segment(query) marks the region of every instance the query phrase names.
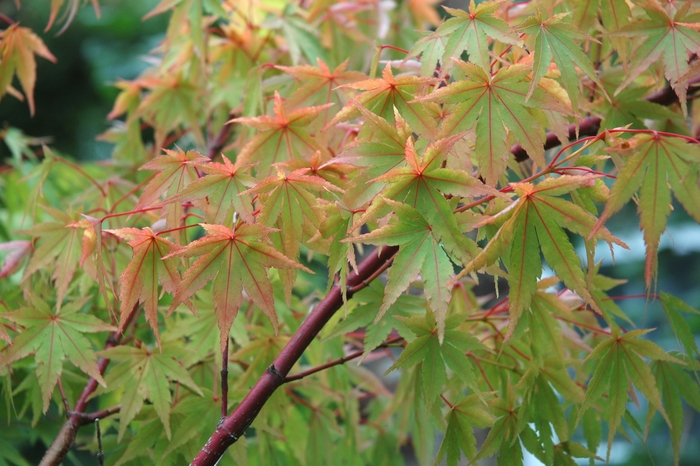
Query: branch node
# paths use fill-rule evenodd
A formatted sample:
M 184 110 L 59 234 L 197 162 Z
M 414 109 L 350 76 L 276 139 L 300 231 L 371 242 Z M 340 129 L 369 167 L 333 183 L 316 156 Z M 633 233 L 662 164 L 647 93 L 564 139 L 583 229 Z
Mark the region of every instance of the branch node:
M 229 431 L 225 426 L 223 422 L 220 422 L 218 427 L 216 428 L 222 430 L 227 434 L 230 439 L 232 439 L 232 443 L 235 443 L 239 438 L 239 437 Z
M 282 382 L 286 381 L 285 380 L 285 379 L 282 375 L 277 369 L 273 363 L 268 367 L 266 371 L 271 374 L 277 378 Z

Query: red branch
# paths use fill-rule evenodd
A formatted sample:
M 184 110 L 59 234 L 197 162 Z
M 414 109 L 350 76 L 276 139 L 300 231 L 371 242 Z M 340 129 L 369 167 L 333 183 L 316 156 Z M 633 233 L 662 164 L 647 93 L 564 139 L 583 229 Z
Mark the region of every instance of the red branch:
M 227 448 L 241 437 L 259 413 L 266 402 L 278 387 L 285 383 L 287 375 L 297 361 L 319 332 L 343 304 L 342 291 L 336 284 L 328 294 L 312 311 L 274 361 L 263 374 L 247 395 L 231 414 L 219 424 L 211 437 L 191 464 L 199 466 L 216 464 Z M 381 253 L 376 250 L 358 265 L 358 273 L 352 272 L 347 280 L 347 299 L 350 299 L 354 291 L 388 261 L 398 251 L 398 247 L 383 247 Z
M 344 304 L 340 288 L 336 285 L 308 316 L 281 352 L 242 401 L 229 416 L 220 422 L 213 434 L 193 461 L 190 466 L 212 466 L 216 464 L 229 446 L 236 442 L 252 423 L 275 390 L 287 381 L 287 375 L 304 351 L 335 313 Z M 357 273 L 353 272 L 347 279 L 347 299 L 377 276 L 379 271 L 385 268 L 398 251 L 398 247 L 384 247 L 380 255 L 377 250 L 359 264 Z M 663 105 L 669 105 L 677 101 L 677 96 L 669 86 L 646 97 L 647 101 Z M 596 135 L 600 128 L 601 119 L 597 117 L 588 117 L 579 122 L 579 137 Z M 521 162 L 528 158 L 526 151 L 518 144 L 510 148 L 517 161 Z M 550 149 L 562 144 L 553 132 L 546 135 L 545 149 Z M 569 125 L 569 139 L 577 139 L 576 125 Z M 691 85 L 700 83 L 700 78 L 690 81 Z
M 663 89 L 647 96 L 645 101 L 665 106 L 668 106 L 678 102 L 678 98 L 674 90 L 669 85 Z M 578 137 L 587 136 L 597 136 L 602 119 L 598 117 L 587 117 L 580 121 L 578 127 Z M 516 161 L 521 162 L 529 158 L 525 150 L 520 144 L 516 144 L 510 149 Z M 544 148 L 547 150 L 559 146 L 561 143 L 558 138 L 553 132 L 547 133 Z M 577 139 L 576 124 L 568 125 L 568 137 L 571 141 Z M 689 81 L 689 86 L 700 84 L 700 76 Z M 696 89 L 689 89 L 688 96 L 689 98 Z

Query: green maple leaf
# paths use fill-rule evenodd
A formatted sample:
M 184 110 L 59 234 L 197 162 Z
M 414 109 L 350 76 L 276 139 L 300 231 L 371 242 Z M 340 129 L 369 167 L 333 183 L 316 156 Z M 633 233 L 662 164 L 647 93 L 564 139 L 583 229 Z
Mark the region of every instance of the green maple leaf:
M 472 365 L 466 353 L 470 351 L 488 351 L 486 347 L 470 333 L 458 328 L 464 320 L 464 316 L 453 315 L 442 322 L 444 329 L 442 336 L 439 330 L 440 322 L 433 317 L 431 312 L 426 312 L 424 316 L 409 318 L 399 318 L 415 335 L 415 339 L 406 346 L 397 360 L 386 372 L 388 373 L 399 368 L 407 368 L 422 363 L 421 369 L 426 403 L 429 408 L 444 389 L 447 374 L 445 367 L 450 368 L 471 390 L 478 391 L 477 379 Z
M 435 119 L 436 109 L 415 100 L 419 93 L 435 82 L 435 79 L 407 75 L 395 77 L 391 69 L 391 65 L 387 63 L 381 78 L 365 80 L 344 85 L 349 88 L 364 91 L 355 99 L 364 107 L 391 123 L 394 123 L 394 107 L 398 110 L 399 114 L 405 119 L 416 133 L 430 141 L 435 139 L 437 132 L 437 124 Z M 328 126 L 358 117 L 362 114 L 354 103 L 349 103 L 338 112 Z
M 53 269 L 52 278 L 56 285 L 56 295 L 59 309 L 78 266 L 89 251 L 89 245 L 84 244 L 88 230 L 91 226 L 90 221 L 80 218 L 79 213 L 68 213 L 46 206 L 41 206 L 56 222 L 45 222 L 35 225 L 28 229 L 19 231 L 19 233 L 29 235 L 38 239 L 37 245 L 21 280 L 25 281 L 38 271 L 46 268 Z
M 460 449 L 469 461 L 473 461 L 477 454 L 475 438 L 473 428 L 485 428 L 494 425 L 494 420 L 490 412 L 479 405 L 479 401 L 477 395 L 469 395 L 451 407 L 446 419 L 447 427 L 437 455 L 436 462 L 440 462 L 446 453 L 446 465 L 451 466 L 456 466 L 461 456 Z
M 207 175 L 191 182 L 184 188 L 164 200 L 161 204 L 180 203 L 184 201 L 202 201 L 198 204 L 205 213 L 205 221 L 213 223 L 223 223 L 230 217 L 231 209 L 240 215 L 243 220 L 249 223 L 254 223 L 252 204 L 251 198 L 241 193 L 255 184 L 255 179 L 246 173 L 237 159 L 235 165 L 222 153 L 222 163 L 200 160 L 193 162 L 194 166 L 202 170 Z
M 1 318 L 21 325 L 23 329 L 6 350 L 0 360 L 0 367 L 4 367 L 33 353 L 36 366 L 36 376 L 41 389 L 44 414 L 47 411 L 53 391 L 63 369 L 63 362 L 66 358 L 73 364 L 105 387 L 106 383 L 99 371 L 93 345 L 82 333 L 91 332 L 116 331 L 114 327 L 103 322 L 94 316 L 78 312 L 91 298 L 74 301 L 52 311 L 45 301 L 33 295 L 28 295 L 28 305 L 13 312 L 1 314 Z
M 257 165 L 257 174 L 265 176 L 271 174 L 273 164 L 296 159 L 309 159 L 321 148 L 310 133 L 314 128 L 310 126 L 331 104 L 299 109 L 288 112 L 287 107 L 279 93 L 275 91 L 273 112 L 275 116 L 242 117 L 233 119 L 229 122 L 240 123 L 255 129 L 260 132 L 243 147 L 237 157 L 236 164 L 240 167 L 248 165 Z
M 586 410 L 599 401 L 604 393 L 608 393 L 607 402 L 608 408 L 603 412 L 608 421 L 609 427 L 607 458 L 609 458 L 612 442 L 625 412 L 628 399 L 629 382 L 633 383 L 655 409 L 659 411 L 670 426 L 670 421 L 663 407 L 661 396 L 650 367 L 645 363 L 645 357 L 655 360 L 673 362 L 683 364 L 683 362 L 670 355 L 653 342 L 639 338 L 652 330 L 632 330 L 620 336 L 618 329 L 613 329 L 612 336 L 598 344 L 585 361 L 595 361 L 596 368 L 588 385 L 585 398 L 577 418 L 577 425 Z
M 203 394 L 196 383 L 192 379 L 186 369 L 178 363 L 185 351 L 167 343 L 160 352 L 150 350 L 144 345 L 137 347 L 120 346 L 101 351 L 100 355 L 118 363 L 110 368 L 105 377 L 107 388 L 103 391 L 107 392 L 124 387 L 121 399 L 120 421 L 118 439 L 121 440 L 129 424 L 143 407 L 143 402 L 147 399 L 151 402 L 165 429 L 167 436 L 170 440 L 171 434 L 169 418 L 172 398 L 168 380 L 179 382 L 201 396 Z
M 303 233 L 303 229 L 307 221 L 317 229 L 321 226 L 325 214 L 320 207 L 320 193 L 343 190 L 320 177 L 312 175 L 308 168 L 303 168 L 287 173 L 276 165 L 277 174 L 266 178 L 244 194 L 260 194 L 264 195 L 260 212 L 257 220 L 260 225 L 279 228 L 279 232 L 270 230 L 274 241 L 284 255 L 293 260 L 298 260 Z M 281 273 L 287 299 L 289 299 L 296 277 L 296 270 L 287 270 Z
M 397 221 L 366 234 L 343 240 L 347 242 L 359 242 L 378 245 L 400 246 L 392 266 L 389 270 L 387 283 L 383 302 L 376 317 L 376 321 L 380 320 L 389 308 L 408 287 L 420 273 L 425 286 L 424 290 L 430 304 L 435 313 L 440 341 L 444 337 L 447 308 L 451 296 L 448 284 L 453 273 L 452 263 L 434 235 L 432 226 L 417 210 L 407 205 L 388 199 L 384 199 L 397 215 Z
M 522 146 L 538 165 L 544 166 L 544 131 L 530 109 L 551 110 L 567 115 L 572 112 L 559 100 L 539 87 L 531 91 L 527 78 L 529 67 L 524 65 L 513 65 L 499 69 L 493 77 L 475 64 L 457 61 L 458 65 L 468 79 L 452 83 L 446 87 L 438 90 L 419 100 L 452 104 L 457 104 L 450 109 L 449 116 L 443 121 L 438 137 L 444 137 L 472 129 L 476 124 L 476 157 L 480 175 L 485 179 L 488 185 L 495 186 L 506 167 L 506 162 L 510 156 L 509 135 Z
M 353 301 L 360 303 L 347 316 L 335 326 L 332 333 L 325 338 L 330 339 L 356 330 L 361 327 L 365 327 L 364 351 L 366 356 L 384 342 L 393 329 L 397 330 L 399 334 L 408 340 L 413 340 L 416 336 L 404 322 L 403 318 L 413 317 L 425 314 L 426 297 L 406 294 L 399 296 L 394 304 L 390 306 L 381 320 L 375 322 L 378 310 L 381 306 L 384 298 L 384 287 L 375 280 L 353 296 Z
M 120 277 L 119 281 L 120 319 L 119 331 L 124 331 L 124 323 L 133 311 L 135 306 L 140 302 L 144 303 L 146 318 L 155 334 L 159 348 L 161 343 L 158 327 L 157 309 L 160 293 L 160 284 L 169 293 L 174 294 L 180 279 L 175 259 L 162 259 L 180 247 L 154 233 L 149 229 L 124 228 L 106 231 L 128 241 L 134 252 L 133 258 Z
M 443 7 L 452 17 L 439 26 L 435 32 L 418 42 L 432 41 L 437 38 L 446 38 L 441 62 L 440 75 L 445 76 L 450 70 L 454 63 L 451 59 L 460 57 L 463 51 L 467 51 L 469 61 L 479 66 L 485 70 L 489 70 L 489 59 L 488 36 L 503 43 L 514 45 L 522 45 L 522 41 L 512 31 L 506 22 L 492 15 L 502 7 L 504 0 L 481 2 L 477 5 L 471 0 L 468 12 L 457 9 Z
M 201 100 L 199 88 L 194 84 L 186 80 L 181 73 L 175 76 L 169 75 L 162 77 L 141 78 L 135 81 L 150 91 L 143 99 L 134 113 L 134 117 L 139 117 L 149 122 L 155 131 L 155 143 L 156 147 L 162 147 L 168 133 L 176 130 L 181 126 L 187 127 L 200 145 L 204 145 L 205 141 L 200 126 L 198 115 L 198 106 L 194 104 Z
M 134 210 L 138 210 L 152 206 L 160 201 L 161 196 L 175 196 L 193 181 L 198 179 L 195 163 L 207 163 L 208 159 L 196 151 L 192 150 L 185 152 L 178 148 L 176 151 L 164 149 L 165 154 L 157 157 L 142 166 L 139 170 L 155 170 L 159 172 L 145 187 Z M 179 227 L 184 213 L 181 203 L 170 203 L 164 207 L 162 215 L 166 218 L 166 224 L 168 228 L 173 229 Z M 177 231 L 172 233 L 179 239 L 182 235 Z
M 684 414 L 683 399 L 696 411 L 700 411 L 700 386 L 697 381 L 678 365 L 669 361 L 657 360 L 652 363 L 652 369 L 668 418 L 674 452 L 674 464 L 678 466 L 681 441 L 684 429 L 684 424 L 683 420 Z M 655 411 L 650 407 L 647 419 L 647 432 Z
M 617 94 L 654 63 L 661 59 L 664 65 L 665 75 L 678 96 L 684 115 L 687 115 L 687 97 L 688 81 L 684 77 L 690 68 L 688 61 L 689 54 L 700 54 L 700 33 L 699 28 L 700 14 L 690 11 L 691 2 L 685 2 L 671 17 L 667 11 L 654 0 L 640 5 L 649 17 L 649 20 L 637 20 L 609 34 L 613 36 L 638 37 L 646 38 L 632 51 L 633 58 L 627 73 L 627 77 L 618 88 Z
M 213 301 L 220 330 L 220 341 L 223 348 L 233 322 L 243 301 L 243 290 L 271 321 L 276 331 L 278 326 L 274 303 L 273 292 L 267 269 L 274 267 L 280 269 L 297 268 L 311 273 L 310 270 L 285 256 L 263 241 L 274 230 L 260 225 L 251 225 L 240 223 L 233 229 L 221 225 L 201 224 L 207 235 L 163 258 L 200 256 L 185 272 L 179 284 L 170 308 L 171 312 L 213 280 Z
M 566 176 L 547 179 L 536 185 L 529 183 L 511 183 L 514 189 L 521 197 L 510 209 L 510 217 L 502 226 L 483 250 L 460 273 L 457 278 L 495 263 L 502 256 L 508 269 L 510 312 L 510 320 L 505 339 L 511 338 L 522 312 L 529 308 L 537 287 L 537 281 L 543 269 L 539 253 L 540 249 L 547 262 L 566 286 L 575 291 L 597 311 L 602 314 L 600 305 L 591 293 L 576 253 L 563 228 L 583 236 L 591 235 L 597 219 L 581 207 L 556 197 L 593 183 L 593 176 Z M 599 229 L 594 237 L 628 248 L 625 244 L 606 230 Z
M 375 178 L 383 174 L 405 161 L 406 141 L 412 134 L 412 130 L 399 113 L 395 110 L 393 124 L 372 112 L 353 99 L 349 104 L 354 106 L 363 117 L 364 122 L 355 141 L 346 147 L 344 151 L 329 163 L 347 163 L 361 168 L 361 172 L 346 192 L 343 198 L 344 202 L 351 208 L 358 208 L 375 198 L 384 186 L 382 182 L 372 182 Z
M 502 196 L 499 192 L 485 185 L 465 171 L 443 167 L 443 163 L 448 157 L 448 153 L 462 135 L 437 141 L 426 148 L 423 157 L 418 156 L 412 138 L 408 138 L 405 145 L 405 160 L 408 167 L 398 167 L 377 178 L 377 181 L 388 183 L 362 217 L 355 222 L 353 230 L 385 210 L 384 198 L 407 203 L 419 211 L 431 226 L 433 233 L 449 253 L 463 262 L 468 262 L 477 252 L 477 245 L 463 235 L 453 211 L 444 196 L 446 194 L 469 198 L 488 195 Z
M 29 28 L 21 27 L 17 24 L 11 24 L 8 28 L 0 32 L 0 100 L 5 93 L 10 92 L 16 96 L 22 96 L 10 86 L 15 72 L 27 97 L 31 115 L 33 116 L 35 111 L 33 92 L 36 80 L 36 67 L 35 54 L 55 63 L 56 59 L 50 52 L 41 39 Z
M 577 40 L 589 40 L 597 42 L 594 38 L 582 32 L 570 23 L 561 21 L 568 13 L 556 15 L 544 20 L 540 12 L 537 16 L 533 16 L 524 21 L 517 29 L 523 32 L 535 35 L 533 66 L 533 76 L 527 96 L 528 100 L 543 76 L 547 73 L 552 57 L 561 75 L 561 79 L 569 97 L 574 111 L 578 111 L 578 104 L 580 80 L 576 71 L 576 66 L 580 69 L 605 92 L 602 83 L 598 78 L 596 71 L 587 55 L 572 41 Z
M 698 162 L 700 162 L 700 150 L 697 145 L 690 144 L 679 138 L 667 137 L 657 133 L 638 135 L 630 141 L 622 141 L 617 150 L 625 160 L 595 229 L 594 232 L 615 213 L 621 209 L 636 192 L 640 191 L 638 209 L 640 216 L 640 226 L 643 230 L 646 247 L 645 276 L 647 287 L 650 287 L 657 270 L 657 255 L 660 238 L 666 227 L 667 220 L 671 210 L 671 186 L 675 196 L 684 208 L 696 221 L 700 222 L 700 188 L 698 184 L 700 173 Z

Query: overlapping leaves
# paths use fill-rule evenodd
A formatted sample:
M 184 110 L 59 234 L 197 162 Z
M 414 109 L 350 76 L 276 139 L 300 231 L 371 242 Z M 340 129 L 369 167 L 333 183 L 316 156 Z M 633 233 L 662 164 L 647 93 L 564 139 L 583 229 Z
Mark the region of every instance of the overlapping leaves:
M 1 318 L 21 326 L 22 330 L 15 338 L 0 360 L 0 367 L 4 367 L 33 353 L 36 366 L 36 376 L 41 389 L 44 413 L 48 410 L 50 399 L 56 384 L 62 372 L 64 360 L 68 360 L 102 385 L 107 386 L 98 368 L 96 355 L 92 344 L 84 333 L 102 332 L 116 330 L 113 326 L 106 324 L 93 315 L 79 312 L 90 298 L 73 301 L 52 310 L 46 302 L 38 297 L 29 294 L 27 305 L 13 312 L 1 314 Z
M 292 268 L 309 270 L 290 259 L 265 242 L 266 235 L 275 230 L 259 225 L 251 225 L 240 223 L 233 229 L 221 225 L 201 224 L 206 233 L 205 237 L 195 241 L 165 257 L 193 257 L 200 256 L 184 273 L 170 308 L 171 312 L 213 280 L 213 301 L 221 334 L 221 343 L 223 347 L 234 319 L 243 301 L 243 290 L 271 321 L 276 330 L 278 326 L 277 315 L 275 310 L 272 285 L 268 277 L 268 268 L 288 269 Z
M 666 228 L 667 219 L 671 211 L 671 186 L 675 196 L 684 208 L 696 221 L 700 222 L 700 188 L 697 183 L 700 178 L 700 150 L 697 145 L 688 143 L 682 139 L 656 133 L 651 134 L 638 134 L 631 142 L 621 141 L 614 149 L 622 155 L 623 164 L 594 232 L 607 220 L 624 206 L 639 189 L 638 209 L 640 216 L 640 225 L 644 232 L 644 240 L 646 245 L 645 278 L 648 288 L 656 274 L 657 266 L 657 254 L 660 237 Z
M 443 137 L 476 128 L 476 158 L 480 174 L 490 186 L 494 187 L 505 170 L 507 161 L 510 154 L 509 137 L 521 144 L 531 158 L 540 166 L 544 166 L 544 130 L 530 109 L 550 110 L 563 114 L 569 114 L 570 110 L 563 102 L 539 88 L 532 90 L 527 78 L 530 68 L 524 65 L 513 65 L 502 68 L 492 76 L 480 67 L 472 63 L 458 61 L 457 64 L 468 79 L 457 81 L 428 95 L 420 100 L 454 105 L 449 110 L 449 114 L 442 124 L 439 135 Z
M 494 263 L 500 258 L 506 263 L 509 273 L 510 321 L 506 338 L 511 336 L 523 311 L 529 307 L 537 286 L 537 282 L 542 270 L 540 250 L 549 265 L 566 286 L 575 291 L 597 311 L 602 312 L 599 304 L 589 290 L 589 285 L 581 268 L 580 260 L 563 228 L 583 236 L 590 235 L 597 220 L 594 216 L 577 205 L 557 197 L 592 183 L 594 178 L 586 176 L 562 176 L 557 178 L 550 178 L 536 185 L 529 183 L 512 183 L 513 188 L 520 198 L 511 208 L 510 218 L 506 221 L 479 255 L 466 265 L 460 276 L 479 270 Z M 605 229 L 600 229 L 594 234 L 595 238 L 627 247 Z

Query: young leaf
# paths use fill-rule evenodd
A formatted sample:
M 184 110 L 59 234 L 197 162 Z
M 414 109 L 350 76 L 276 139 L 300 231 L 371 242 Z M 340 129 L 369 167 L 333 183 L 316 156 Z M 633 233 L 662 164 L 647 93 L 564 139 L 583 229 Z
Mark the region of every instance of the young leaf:
M 305 106 L 335 104 L 335 109 L 339 109 L 347 103 L 347 99 L 342 91 L 346 89 L 341 86 L 365 79 L 366 75 L 360 72 L 347 70 L 348 60 L 346 60 L 332 71 L 328 68 L 327 64 L 318 57 L 316 66 L 307 65 L 291 66 L 277 66 L 275 67 L 294 77 L 301 84 L 286 101 L 288 108 L 297 108 Z M 330 116 L 329 110 L 324 111 L 324 115 L 321 120 L 324 125 L 328 123 Z
M 177 262 L 173 259 L 162 259 L 180 247 L 153 233 L 150 228 L 141 229 L 131 228 L 126 228 L 106 231 L 128 241 L 134 252 L 132 260 L 126 268 L 119 279 L 120 289 L 120 320 L 119 331 L 124 331 L 124 323 L 139 302 L 144 302 L 146 318 L 155 334 L 160 349 L 162 347 L 158 327 L 157 307 L 160 295 L 159 284 L 169 293 L 174 294 L 180 279 L 177 269 Z
M 596 361 L 597 367 L 589 383 L 585 399 L 578 414 L 577 423 L 588 408 L 600 400 L 601 396 L 607 389 L 608 395 L 608 408 L 604 414 L 609 424 L 608 447 L 607 455 L 609 459 L 613 439 L 625 412 L 628 398 L 629 382 L 631 381 L 649 401 L 663 416 L 670 423 L 669 419 L 663 408 L 661 397 L 650 368 L 642 358 L 647 357 L 653 359 L 683 363 L 677 359 L 669 355 L 655 344 L 647 340 L 642 340 L 638 338 L 651 330 L 634 330 L 620 336 L 617 330 L 613 330 L 611 337 L 601 342 L 586 359 L 590 361 Z
M 504 196 L 497 191 L 485 185 L 465 171 L 447 168 L 443 168 L 443 163 L 451 149 L 460 137 L 456 136 L 451 138 L 439 140 L 427 147 L 423 156 L 419 157 L 411 137 L 406 141 L 405 152 L 405 161 L 408 166 L 394 169 L 375 180 L 388 183 L 362 217 L 353 226 L 353 230 L 376 216 L 385 207 L 384 198 L 407 203 L 417 210 L 430 224 L 435 238 L 442 242 L 446 250 L 453 256 L 466 263 L 477 253 L 477 248 L 473 241 L 465 237 L 458 225 L 456 217 L 444 196 L 446 194 L 470 198 L 487 195 Z
M 572 40 L 587 40 L 597 42 L 594 38 L 582 32 L 572 25 L 562 20 L 569 14 L 567 13 L 555 15 L 544 21 L 540 12 L 537 16 L 533 16 L 524 21 L 517 29 L 526 33 L 535 35 L 534 57 L 532 81 L 526 99 L 530 98 L 540 80 L 546 73 L 553 57 L 561 76 L 562 81 L 570 99 L 574 112 L 578 111 L 579 87 L 580 81 L 576 71 L 576 66 L 580 69 L 605 92 L 602 84 L 588 57 Z
M 0 77 L 0 99 L 10 90 L 13 77 L 16 73 L 22 87 L 27 97 L 31 115 L 33 116 L 35 111 L 34 98 L 34 89 L 36 78 L 36 62 L 34 56 L 36 54 L 55 63 L 56 59 L 50 52 L 41 39 L 28 28 L 21 27 L 17 24 L 13 24 L 0 33 Z
M 364 107 L 391 123 L 394 123 L 394 107 L 410 125 L 415 132 L 429 141 L 433 141 L 437 133 L 437 125 L 435 120 L 425 104 L 414 100 L 422 90 L 434 82 L 434 79 L 411 76 L 403 76 L 395 77 L 388 62 L 382 73 L 382 78 L 361 81 L 345 85 L 348 88 L 364 91 L 355 99 Z M 355 104 L 349 103 L 334 117 L 329 126 L 358 117 L 360 113 Z
M 319 228 L 323 219 L 323 212 L 320 208 L 320 192 L 343 191 L 340 188 L 317 176 L 310 175 L 308 168 L 297 169 L 288 174 L 276 165 L 277 175 L 270 176 L 261 181 L 253 188 L 243 193 L 244 195 L 253 194 L 264 194 L 261 210 L 257 222 L 262 225 L 279 228 L 279 235 L 276 230 L 268 230 L 280 240 L 281 246 L 280 251 L 290 259 L 298 261 L 304 225 L 307 221 L 315 227 Z M 285 288 L 287 299 L 291 296 L 291 290 L 296 277 L 296 271 L 292 269 L 282 272 L 282 277 Z
M 106 383 L 99 371 L 96 357 L 92 344 L 82 333 L 91 332 L 116 331 L 114 327 L 101 321 L 97 317 L 79 312 L 90 298 L 74 301 L 52 311 L 43 299 L 29 294 L 28 305 L 13 312 L 0 314 L 1 318 L 20 325 L 23 329 L 8 348 L 0 360 L 0 367 L 4 367 L 33 353 L 36 366 L 36 376 L 41 389 L 44 414 L 48 409 L 52 393 L 62 372 L 64 358 L 68 360 L 106 388 Z
M 202 201 L 201 206 L 205 214 L 205 220 L 212 223 L 224 223 L 228 217 L 232 208 L 240 215 L 243 220 L 249 223 L 254 223 L 252 202 L 248 196 L 241 193 L 254 185 L 256 180 L 246 173 L 244 169 L 238 161 L 234 165 L 226 156 L 222 154 L 223 163 L 199 160 L 192 162 L 194 166 L 202 170 L 207 175 L 192 182 L 182 189 L 164 200 L 161 204 L 180 203 L 184 201 Z
M 197 394 L 202 395 L 201 391 L 189 374 L 178 362 L 184 351 L 172 345 L 164 345 L 161 353 L 150 350 L 144 344 L 140 348 L 124 346 L 120 346 L 101 351 L 99 355 L 120 363 L 111 368 L 105 377 L 107 392 L 123 387 L 124 391 L 121 396 L 121 407 L 118 440 L 122 438 L 129 424 L 142 408 L 144 400 L 148 399 L 152 404 L 165 429 L 167 437 L 171 439 L 170 418 L 170 411 L 172 399 L 168 380 L 179 382 Z
M 640 225 L 644 232 L 644 240 L 646 245 L 645 278 L 648 288 L 657 271 L 657 253 L 661 235 L 666 228 L 667 219 L 671 209 L 671 188 L 666 180 L 670 181 L 674 194 L 686 210 L 695 220 L 700 222 L 700 195 L 698 162 L 700 161 L 700 150 L 697 145 L 691 145 L 678 138 L 655 134 L 640 134 L 630 141 L 623 142 L 626 148 L 618 151 L 627 157 L 613 186 L 604 210 L 593 231 L 595 233 L 605 221 L 622 208 L 641 186 L 638 208 L 640 215 Z
M 492 264 L 510 248 L 507 264 L 509 272 L 510 295 L 510 320 L 505 339 L 512 335 L 522 312 L 530 306 L 542 268 L 537 244 L 548 263 L 567 287 L 575 291 L 597 311 L 602 313 L 599 303 L 590 292 L 588 284 L 580 265 L 580 260 L 566 234 L 564 228 L 580 235 L 589 235 L 597 222 L 594 216 L 577 205 L 556 197 L 590 184 L 594 179 L 589 176 L 573 176 L 565 175 L 557 178 L 549 178 L 536 185 L 529 183 L 512 183 L 514 190 L 522 197 L 510 210 L 510 216 L 486 247 L 460 273 L 457 278 Z M 626 244 L 615 237 L 607 230 L 598 230 L 595 237 L 626 248 Z
M 273 164 L 296 159 L 308 159 L 321 148 L 311 135 L 309 126 L 330 104 L 299 109 L 289 112 L 279 93 L 275 92 L 273 112 L 275 116 L 243 117 L 233 119 L 229 123 L 240 123 L 260 131 L 251 141 L 242 148 L 236 160 L 236 166 L 257 165 L 257 175 L 267 176 L 271 173 Z
M 411 282 L 420 273 L 425 285 L 425 291 L 436 318 L 440 342 L 444 336 L 447 307 L 450 297 L 448 283 L 453 272 L 453 266 L 432 232 L 433 228 L 417 210 L 407 205 L 387 199 L 383 200 L 397 213 L 398 221 L 367 234 L 343 240 L 349 242 L 359 242 L 377 245 L 401 246 L 389 271 L 384 300 L 375 321 L 380 321 L 388 309 L 409 286 Z
M 491 75 L 475 64 L 457 61 L 458 65 L 468 79 L 454 82 L 418 100 L 423 101 L 458 104 L 451 108 L 449 115 L 443 122 L 438 137 L 444 137 L 468 130 L 476 125 L 476 158 L 480 174 L 489 186 L 495 186 L 506 167 L 506 163 L 510 153 L 508 143 L 510 134 L 522 146 L 538 165 L 545 166 L 544 151 L 545 136 L 541 126 L 528 108 L 536 107 L 542 110 L 551 110 L 564 114 L 569 114 L 570 110 L 551 94 L 546 93 L 539 87 L 530 92 L 527 81 L 528 67 L 524 65 L 513 65 L 499 69 L 495 75 Z
M 522 41 L 511 30 L 507 23 L 493 15 L 503 4 L 504 0 L 481 2 L 477 6 L 474 0 L 470 0 L 468 12 L 453 8 L 443 7 L 452 17 L 439 26 L 435 32 L 423 39 L 419 43 L 439 37 L 447 38 L 441 62 L 440 77 L 448 74 L 454 63 L 451 58 L 460 58 L 462 52 L 467 50 L 469 61 L 488 71 L 489 67 L 489 46 L 487 36 L 506 44 L 517 45 L 522 45 Z
M 28 229 L 19 232 L 38 238 L 38 245 L 34 251 L 22 278 L 23 282 L 40 270 L 46 268 L 53 269 L 52 278 L 56 285 L 57 305 L 59 309 L 82 256 L 84 230 L 91 227 L 90 221 L 80 218 L 78 213 L 66 213 L 44 205 L 42 209 L 57 221 L 40 223 Z
M 661 59 L 664 65 L 665 75 L 678 96 L 684 115 L 688 114 L 686 100 L 688 85 L 688 81 L 681 78 L 689 71 L 688 55 L 693 53 L 700 54 L 700 33 L 698 26 L 699 17 L 697 12 L 691 12 L 691 2 L 686 2 L 671 15 L 654 0 L 640 5 L 650 19 L 646 20 L 637 20 L 610 34 L 614 36 L 635 37 L 642 37 L 646 39 L 632 52 L 633 60 L 627 72 L 627 77 L 619 87 L 616 93 L 621 91 L 654 63 Z
M 451 408 L 447 416 L 447 428 L 436 459 L 437 463 L 447 454 L 446 462 L 447 466 L 456 466 L 461 456 L 460 449 L 469 461 L 473 461 L 477 454 L 475 438 L 473 428 L 485 428 L 493 425 L 494 420 L 491 414 L 485 409 L 478 406 L 478 398 L 474 395 L 469 395 Z
M 258 225 L 249 225 L 240 223 L 233 229 L 221 225 L 201 224 L 207 235 L 164 257 L 189 257 L 200 256 L 185 272 L 170 307 L 170 313 L 211 281 L 213 281 L 213 299 L 219 325 L 221 347 L 223 348 L 230 329 L 243 300 L 243 289 L 271 321 L 276 331 L 278 326 L 274 303 L 273 292 L 267 270 L 271 267 L 282 269 L 296 268 L 311 272 L 310 270 L 285 256 L 264 242 L 268 234 L 275 230 Z

